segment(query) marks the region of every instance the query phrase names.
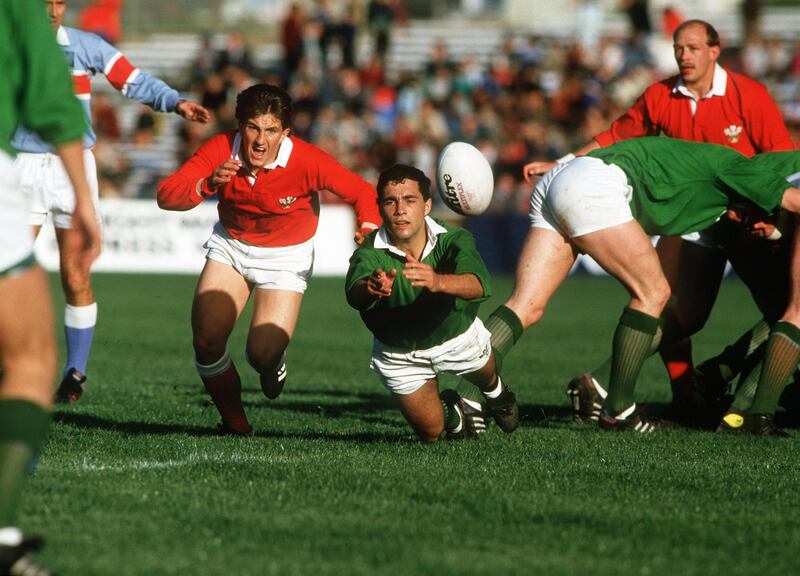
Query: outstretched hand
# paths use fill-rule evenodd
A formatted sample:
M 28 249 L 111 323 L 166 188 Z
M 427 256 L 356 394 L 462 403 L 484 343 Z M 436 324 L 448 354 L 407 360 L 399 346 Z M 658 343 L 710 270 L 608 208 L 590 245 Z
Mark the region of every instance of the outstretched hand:
M 388 273 L 379 268 L 378 268 L 367 278 L 367 291 L 370 295 L 378 297 L 387 297 L 391 295 L 394 283 L 397 273 L 396 269 L 391 269 Z
M 525 165 L 523 169 L 523 179 L 530 185 L 534 184 L 535 177 L 544 174 L 558 164 L 555 162 L 535 161 Z
M 187 100 L 179 100 L 175 110 L 179 115 L 188 120 L 206 124 L 211 118 L 210 112 L 202 106 L 194 102 Z
M 410 281 L 412 286 L 419 287 L 424 287 L 433 292 L 437 292 L 441 290 L 441 276 L 435 272 L 431 266 L 420 261 L 408 252 L 406 255 L 406 264 L 403 271 L 404 277 Z

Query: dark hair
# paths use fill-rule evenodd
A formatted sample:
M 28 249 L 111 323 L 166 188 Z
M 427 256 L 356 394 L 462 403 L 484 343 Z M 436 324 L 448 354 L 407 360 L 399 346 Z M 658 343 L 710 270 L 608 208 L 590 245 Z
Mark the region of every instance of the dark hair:
M 240 92 L 237 98 L 235 116 L 240 123 L 244 123 L 257 116 L 271 114 L 281 121 L 283 129 L 290 128 L 293 114 L 293 102 L 288 93 L 280 87 L 267 84 L 256 84 Z
M 706 44 L 711 47 L 720 46 L 720 38 L 716 29 L 709 23 L 705 21 L 697 19 L 693 19 L 682 22 L 676 29 L 673 34 L 673 42 L 676 42 L 678 37 L 682 31 L 691 26 L 698 25 L 704 27 L 707 35 L 707 39 Z
M 424 200 L 430 199 L 431 195 L 431 181 L 422 171 L 415 167 L 402 164 L 396 164 L 380 173 L 377 185 L 378 198 L 381 198 L 386 186 L 390 183 L 399 183 L 405 180 L 409 180 L 417 182 Z

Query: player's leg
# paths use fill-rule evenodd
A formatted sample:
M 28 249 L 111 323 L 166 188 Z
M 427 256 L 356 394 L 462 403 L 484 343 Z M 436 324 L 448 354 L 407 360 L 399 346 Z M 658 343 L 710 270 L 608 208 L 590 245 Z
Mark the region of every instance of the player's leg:
M 726 263 L 724 251 L 698 243 L 687 241 L 680 237 L 661 237 L 656 248 L 663 271 L 673 293 L 664 311 L 664 321 L 669 328 L 659 349 L 660 355 L 669 375 L 673 393 L 673 402 L 680 406 L 688 406 L 691 396 L 694 369 L 690 336 L 698 332 L 705 325 L 718 294 Z
M 250 364 L 259 374 L 263 393 L 270 399 L 278 398 L 285 384 L 287 375 L 285 352 L 294 332 L 299 315 L 304 293 L 293 290 L 257 288 L 254 292 L 253 315 L 247 341 L 247 357 Z
M 81 396 L 86 380 L 87 367 L 97 319 L 97 304 L 94 297 L 89 273 L 80 268 L 76 254 L 71 253 L 68 247 L 70 245 L 69 236 L 76 233 L 72 229 L 56 228 L 56 237 L 59 245 L 60 265 L 59 269 L 62 288 L 65 296 L 64 322 L 67 356 L 61 383 L 56 394 L 56 401 L 66 403 L 77 401 Z
M 208 259 L 201 274 L 195 293 L 192 309 L 192 329 L 196 366 L 205 387 L 222 417 L 223 430 L 236 434 L 248 434 L 251 430 L 241 402 L 241 383 L 239 375 L 228 351 L 227 342 L 236 322 L 249 298 L 251 288 L 247 281 L 229 264 Z
M 492 416 L 503 432 L 511 433 L 519 426 L 519 409 L 515 394 L 498 372 L 494 354 L 492 353 L 483 367 L 476 371 L 463 374 L 464 379 L 479 389 L 483 395 L 488 413 Z
M 65 298 L 64 323 L 67 356 L 61 382 L 56 393 L 56 402 L 73 402 L 79 399 L 85 385 L 88 362 L 97 320 L 97 306 L 92 289 L 90 273 L 82 269 L 77 256 L 71 249 L 70 236 L 76 233 L 71 229 L 71 215 L 74 209 L 74 194 L 61 161 L 54 158 L 44 171 L 48 211 L 52 214 L 59 250 L 61 283 Z M 96 207 L 98 200 L 98 187 L 94 157 L 90 151 L 84 151 L 84 160 L 87 179 L 92 190 Z
M 577 256 L 572 245 L 560 233 L 540 227 L 532 227 L 528 233 L 517 265 L 514 288 L 512 294 L 505 304 L 497 308 L 484 323 L 492 336 L 492 346 L 498 366 L 502 366 L 503 359 L 527 328 L 540 320 L 551 297 L 567 276 Z
M 23 272 L 19 269 L 9 276 L 9 266 L 0 266 L 0 344 L 0 364 L 3 368 L 0 378 L 0 571 L 6 570 L 26 552 L 26 544 L 19 529 L 14 527 L 15 517 L 28 469 L 44 441 L 49 423 L 48 412 L 52 401 L 54 376 L 56 369 L 56 354 L 50 296 L 45 275 L 30 259 Z
M 477 388 L 483 397 L 488 412 L 504 432 L 511 433 L 519 426 L 519 410 L 514 392 L 499 375 L 496 361 L 491 345 L 491 334 L 477 317 L 463 333 L 432 349 L 414 353 L 418 358 L 425 359 L 430 358 L 434 370 L 438 373 L 446 372 L 461 375 L 473 391 Z M 478 397 L 474 395 L 460 395 L 465 403 L 476 410 L 483 410 Z M 447 404 L 448 400 L 443 391 L 443 399 Z
M 613 338 L 612 351 L 612 365 L 608 396 L 605 401 L 604 411 L 614 419 L 624 419 L 634 406 L 634 391 L 637 378 L 643 364 L 653 347 L 653 341 L 659 331 L 659 317 L 670 295 L 669 286 L 662 272 L 658 258 L 649 238 L 636 221 L 629 222 L 596 231 L 573 239 L 579 248 L 594 259 L 610 274 L 622 282 L 630 293 L 631 298 L 621 317 Z
M 445 429 L 445 418 L 443 406 L 439 396 L 437 379 L 433 378 L 428 380 L 420 387 L 408 394 L 394 394 L 399 403 L 401 411 L 419 438 L 424 441 L 430 443 L 436 442 L 442 435 Z

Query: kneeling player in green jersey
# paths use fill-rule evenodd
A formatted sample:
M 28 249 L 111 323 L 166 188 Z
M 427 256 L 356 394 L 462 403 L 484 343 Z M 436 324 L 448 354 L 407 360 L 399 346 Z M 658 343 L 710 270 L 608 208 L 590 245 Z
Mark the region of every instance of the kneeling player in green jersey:
M 377 187 L 379 208 L 383 222 L 380 229 L 370 234 L 352 256 L 346 280 L 346 295 L 349 304 L 360 311 L 363 320 L 374 336 L 371 366 L 379 375 L 382 382 L 398 399 L 402 412 L 421 440 L 434 443 L 446 430 L 449 437 L 473 436 L 485 428 L 480 405 L 462 399 L 452 391 L 444 391 L 440 402 L 438 387 L 438 373 L 460 374 L 483 392 L 488 410 L 504 432 L 512 432 L 518 426 L 519 416 L 515 396 L 498 374 L 488 332 L 477 317 L 480 302 L 489 297 L 489 274 L 476 249 L 471 233 L 431 218 L 431 182 L 419 169 L 404 165 L 396 165 L 381 173 Z M 447 427 L 442 402 L 448 407 Z
M 566 277 L 579 253 L 586 253 L 626 286 L 631 298 L 620 319 L 612 342 L 612 362 L 609 389 L 600 417 L 601 428 L 647 432 L 663 427 L 664 422 L 646 419 L 635 411 L 634 389 L 643 361 L 657 348 L 662 332 L 659 317 L 671 293 L 648 235 L 680 235 L 705 229 L 718 220 L 734 202 L 749 201 L 770 214 L 782 207 L 791 212 L 800 212 L 800 189 L 790 186 L 783 177 L 800 169 L 800 152 L 778 152 L 763 154 L 750 159 L 721 146 L 660 138 L 641 138 L 620 142 L 553 168 L 539 182 L 531 195 L 531 226 L 518 263 L 514 290 L 508 302 L 493 313 L 487 321 L 496 354 L 503 358 L 526 328 L 538 322 L 551 296 Z M 669 338 L 670 326 L 663 326 L 664 338 Z

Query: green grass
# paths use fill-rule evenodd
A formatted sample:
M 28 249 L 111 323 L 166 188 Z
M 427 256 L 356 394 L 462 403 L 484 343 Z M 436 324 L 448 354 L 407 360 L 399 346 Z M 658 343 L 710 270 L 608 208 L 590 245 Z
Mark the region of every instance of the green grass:
M 101 309 L 87 391 L 78 404 L 56 409 L 50 439 L 28 488 L 20 519 L 25 530 L 46 532 L 49 544 L 40 558 L 62 574 L 253 574 L 646 574 L 791 574 L 800 571 L 797 546 L 800 541 L 798 442 L 681 431 L 648 436 L 606 434 L 571 426 L 564 386 L 568 378 L 599 363 L 609 351 L 610 336 L 626 297 L 611 279 L 571 278 L 557 294 L 541 324 L 528 332 L 507 360 L 504 373 L 521 400 L 524 421 L 516 434 L 503 435 L 496 427 L 476 442 L 445 442 L 430 447 L 417 442 L 368 366 L 371 337 L 342 298 L 342 279 L 314 278 L 307 294 L 296 336 L 290 347 L 288 388 L 277 401 L 267 402 L 243 356 L 246 322 L 235 332 L 230 349 L 243 377 L 244 401 L 257 435 L 249 440 L 213 436 L 218 414 L 207 399 L 193 365 L 189 313 L 195 278 L 179 276 L 96 275 L 95 286 Z M 736 282 L 726 282 L 711 322 L 695 344 L 697 358 L 712 354 L 758 318 L 743 287 Z M 645 368 L 637 394 L 639 400 L 660 404 L 669 398 L 663 369 L 653 360 Z M 494 300 L 482 308 L 484 318 L 511 290 L 509 279 L 496 279 Z

